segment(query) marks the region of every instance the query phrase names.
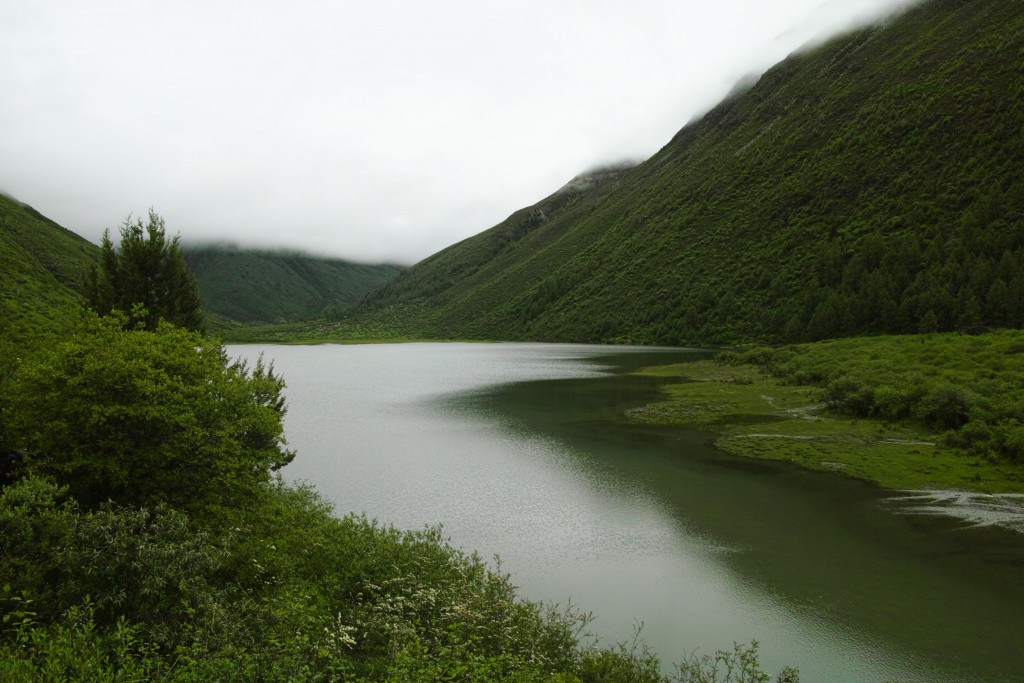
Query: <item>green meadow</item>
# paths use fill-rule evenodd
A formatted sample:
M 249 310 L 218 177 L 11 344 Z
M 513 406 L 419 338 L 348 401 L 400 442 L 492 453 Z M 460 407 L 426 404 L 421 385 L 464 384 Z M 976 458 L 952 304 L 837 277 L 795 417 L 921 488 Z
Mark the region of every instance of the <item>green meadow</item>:
M 739 456 L 788 461 L 816 470 L 836 471 L 895 489 L 948 488 L 989 493 L 1024 492 L 1021 413 L 1024 396 L 1024 333 L 1007 331 L 974 336 L 947 334 L 862 338 L 724 353 L 716 358 L 642 370 L 643 374 L 679 380 L 666 385 L 664 401 L 630 411 L 629 418 L 638 422 L 679 426 L 716 432 L 718 448 Z

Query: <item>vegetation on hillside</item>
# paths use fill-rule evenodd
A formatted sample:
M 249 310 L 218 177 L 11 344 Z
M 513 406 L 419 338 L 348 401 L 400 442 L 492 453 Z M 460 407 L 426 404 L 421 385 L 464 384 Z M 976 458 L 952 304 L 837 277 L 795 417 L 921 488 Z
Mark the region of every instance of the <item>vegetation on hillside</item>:
M 1005 331 L 975 336 L 951 334 L 857 338 L 719 354 L 718 359 L 652 369 L 647 373 L 687 380 L 666 387 L 666 400 L 631 412 L 630 418 L 647 423 L 681 425 L 719 432 L 718 447 L 737 455 L 788 460 L 815 469 L 836 470 L 893 488 L 951 488 L 984 492 L 1024 492 L 1024 331 Z
M 1024 332 L 1006 331 L 975 336 L 949 334 L 903 337 L 849 339 L 771 349 L 755 349 L 729 358 L 734 362 L 754 364 L 765 373 L 788 383 L 817 386 L 828 408 L 856 417 L 872 418 L 891 423 L 913 423 L 942 434 L 945 444 L 983 458 L 1024 465 L 1024 345 Z
M 214 314 L 245 323 L 271 323 L 304 320 L 318 317 L 330 310 L 336 314 L 356 304 L 370 291 L 401 272 L 401 266 L 385 264 L 361 264 L 339 259 L 320 258 L 297 253 L 279 252 L 210 245 L 188 245 L 183 248 L 186 261 L 198 280 L 200 293 L 206 309 Z
M 11 339 L 31 339 L 39 332 L 71 320 L 80 306 L 87 273 L 99 254 L 99 249 L 93 244 L 44 217 L 30 207 L 0 193 L 0 337 Z
M 1024 61 L 1024 16 L 1015 0 L 928 0 L 891 19 L 791 57 L 765 73 L 752 88 L 734 96 L 685 128 L 651 160 L 588 185 L 580 183 L 512 216 L 502 224 L 424 260 L 370 297 L 369 304 L 383 314 L 408 313 L 410 330 L 437 337 L 724 345 L 745 341 L 797 342 L 867 333 L 909 333 L 1021 326 L 1024 321 L 1024 182 L 1018 167 L 1024 152 L 1024 92 L 1019 72 Z
M 175 238 L 168 238 L 162 218 L 152 213 L 146 221 L 129 219 L 121 226 L 118 245 L 109 240 L 100 248 L 38 213 L 32 208 L 0 193 L 0 331 L 9 338 L 35 339 L 37 334 L 74 321 L 86 304 L 99 311 L 121 310 L 131 316 L 133 303 L 143 303 L 147 313 L 146 324 L 152 328 L 160 317 L 194 329 L 204 325 L 219 336 L 234 340 L 258 339 L 263 334 L 256 322 L 314 320 L 346 310 L 364 297 L 366 293 L 402 270 L 401 266 L 357 264 L 338 259 L 323 259 L 304 255 L 216 246 L 181 246 Z M 164 281 L 196 279 L 199 290 L 186 292 L 181 302 L 157 301 L 157 291 L 128 293 L 138 275 L 118 269 L 119 253 L 126 247 L 141 255 L 148 249 L 162 248 L 164 254 L 150 254 L 167 265 Z M 375 321 L 335 331 L 357 337 L 393 338 L 395 325 Z M 114 280 L 125 280 L 115 287 L 134 302 L 113 301 Z M 285 339 L 289 334 L 271 330 L 273 339 Z M 151 239 L 151 228 L 163 236 L 157 240 Z M 202 300 L 202 311 L 195 311 L 195 303 Z

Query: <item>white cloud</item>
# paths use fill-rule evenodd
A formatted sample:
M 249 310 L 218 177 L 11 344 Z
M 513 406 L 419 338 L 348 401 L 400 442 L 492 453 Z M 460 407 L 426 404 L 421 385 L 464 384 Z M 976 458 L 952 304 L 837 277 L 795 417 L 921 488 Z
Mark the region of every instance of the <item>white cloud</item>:
M 587 166 L 616 158 L 648 156 L 669 140 L 693 113 L 709 106 L 745 73 L 764 68 L 809 39 L 905 2 L 898 0 L 643 0 L 627 3 L 604 0 L 434 0 L 250 2 L 215 0 L 144 3 L 120 0 L 68 3 L 51 0 L 4 0 L 5 40 L 0 43 L 0 90 L 6 94 L 0 113 L 0 187 L 91 240 L 126 216 L 154 206 L 187 241 L 225 239 L 261 246 L 281 246 L 358 259 L 411 262 L 484 229 L 549 193 Z

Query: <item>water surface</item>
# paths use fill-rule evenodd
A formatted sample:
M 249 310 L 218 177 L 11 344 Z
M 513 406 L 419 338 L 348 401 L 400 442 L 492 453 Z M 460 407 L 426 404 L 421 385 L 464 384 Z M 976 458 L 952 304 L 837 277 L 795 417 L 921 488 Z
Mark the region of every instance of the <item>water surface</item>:
M 799 666 L 805 681 L 1020 681 L 1019 643 L 1024 642 L 1024 543 L 1021 536 L 994 528 L 970 529 L 951 519 L 894 514 L 890 493 L 838 476 L 806 472 L 783 464 L 733 458 L 708 446 L 710 435 L 624 423 L 624 410 L 656 398 L 659 380 L 622 374 L 624 368 L 678 360 L 682 351 L 543 344 L 407 344 L 401 345 L 289 347 L 233 347 L 232 352 L 254 357 L 262 350 L 288 381 L 287 436 L 299 455 L 285 471 L 289 478 L 310 481 L 343 512 L 358 512 L 408 530 L 441 523 L 453 544 L 489 557 L 496 555 L 527 598 L 575 604 L 599 616 L 593 627 L 605 643 L 625 640 L 642 621 L 644 640 L 668 662 L 697 647 L 704 652 L 758 639 L 766 667 Z

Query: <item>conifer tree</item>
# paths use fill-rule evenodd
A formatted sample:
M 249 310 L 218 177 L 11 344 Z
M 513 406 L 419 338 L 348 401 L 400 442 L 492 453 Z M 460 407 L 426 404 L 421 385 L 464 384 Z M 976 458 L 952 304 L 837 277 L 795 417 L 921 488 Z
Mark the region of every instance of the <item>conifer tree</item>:
M 134 220 L 127 218 L 120 228 L 120 244 L 116 249 L 107 230 L 104 234 L 101 245 L 102 252 L 99 263 L 91 269 L 86 288 L 89 304 L 98 314 L 105 315 L 117 310 L 125 314 L 129 328 L 141 327 L 150 331 L 155 330 L 160 319 L 192 331 L 202 330 L 203 325 L 197 281 L 187 268 L 179 246 L 179 236 L 168 239 L 164 219 L 151 209 L 145 226 L 141 218 Z

